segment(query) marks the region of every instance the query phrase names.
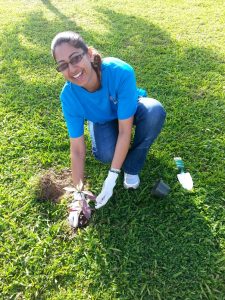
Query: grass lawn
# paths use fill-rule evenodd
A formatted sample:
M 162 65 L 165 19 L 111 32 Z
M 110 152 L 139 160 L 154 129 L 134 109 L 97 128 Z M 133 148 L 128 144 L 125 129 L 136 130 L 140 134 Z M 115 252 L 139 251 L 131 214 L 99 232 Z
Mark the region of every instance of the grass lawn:
M 151 299 L 162 300 L 225 299 L 225 96 L 224 76 L 225 72 L 225 8 L 223 0 L 122 0 L 67 0 L 63 1 L 37 0 L 0 0 L 0 117 L 1 133 L 0 156 L 1 160 L 0 211 L 0 299 L 55 299 L 132 300 Z M 78 31 L 90 45 L 95 47 L 105 56 L 116 56 L 128 62 L 135 68 L 138 86 L 146 89 L 149 96 L 161 100 L 167 112 L 167 120 L 163 131 L 149 153 L 146 164 L 141 174 L 141 187 L 135 191 L 124 191 L 121 177 L 115 189 L 114 195 L 107 205 L 95 213 L 89 226 L 73 236 L 66 225 L 67 211 L 67 199 L 56 205 L 50 201 L 38 201 L 35 192 L 34 178 L 51 169 L 57 172 L 70 167 L 69 142 L 59 100 L 59 94 L 64 81 L 61 75 L 57 73 L 50 52 L 50 43 L 56 33 L 64 30 Z M 89 136 L 85 130 L 88 147 L 86 171 L 90 188 L 95 194 L 99 193 L 109 167 L 94 160 L 91 153 Z M 183 190 L 176 178 L 177 170 L 173 160 L 174 156 L 181 156 L 194 181 L 194 190 L 190 192 Z M 151 196 L 151 188 L 160 177 L 171 186 L 171 193 L 164 199 L 158 199 Z

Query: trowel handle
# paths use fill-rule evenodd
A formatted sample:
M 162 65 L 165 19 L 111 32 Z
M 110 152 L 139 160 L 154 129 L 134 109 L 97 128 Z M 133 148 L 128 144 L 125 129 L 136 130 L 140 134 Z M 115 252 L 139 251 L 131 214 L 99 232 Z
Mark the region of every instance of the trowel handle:
M 176 157 L 174 158 L 177 168 L 179 169 L 180 173 L 184 173 L 184 163 L 182 159 L 180 158 L 182 157 Z

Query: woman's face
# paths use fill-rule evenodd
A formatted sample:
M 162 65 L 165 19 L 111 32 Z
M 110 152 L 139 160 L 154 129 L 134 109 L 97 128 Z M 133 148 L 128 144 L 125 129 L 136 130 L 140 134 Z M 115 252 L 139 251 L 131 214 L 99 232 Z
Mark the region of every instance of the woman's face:
M 55 54 L 55 59 L 59 68 L 65 79 L 77 85 L 85 88 L 89 91 L 94 84 L 97 79 L 96 73 L 92 67 L 91 62 L 91 53 L 90 49 L 86 54 L 81 48 L 76 48 L 71 45 L 67 43 L 63 43 L 57 46 L 56 45 L 54 56 Z

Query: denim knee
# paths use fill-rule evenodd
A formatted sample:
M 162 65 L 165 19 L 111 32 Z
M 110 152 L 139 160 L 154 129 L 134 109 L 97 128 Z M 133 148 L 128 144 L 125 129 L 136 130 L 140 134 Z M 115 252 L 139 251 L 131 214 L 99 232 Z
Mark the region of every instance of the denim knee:
M 111 163 L 113 159 L 115 149 L 105 149 L 105 151 L 101 153 L 98 151 L 93 151 L 93 154 L 95 158 L 103 163 Z
M 140 98 L 137 112 L 135 116 L 135 125 L 139 123 L 143 124 L 148 125 L 151 127 L 153 126 L 153 127 L 161 124 L 163 125 L 166 115 L 165 109 L 164 108 L 160 102 L 154 99 L 150 98 Z
M 136 127 L 135 131 L 134 148 L 140 149 L 149 148 L 154 141 L 160 133 L 164 123 L 166 115 L 166 113 L 161 103 L 154 99 L 146 98 L 141 98 L 138 105 L 138 109 L 135 115 L 135 123 Z
M 166 117 L 166 112 L 164 108 L 161 103 L 157 101 L 153 106 L 149 108 L 147 112 L 147 116 L 146 121 L 149 121 L 151 125 L 156 125 L 156 126 L 161 124 L 161 126 L 162 126 Z

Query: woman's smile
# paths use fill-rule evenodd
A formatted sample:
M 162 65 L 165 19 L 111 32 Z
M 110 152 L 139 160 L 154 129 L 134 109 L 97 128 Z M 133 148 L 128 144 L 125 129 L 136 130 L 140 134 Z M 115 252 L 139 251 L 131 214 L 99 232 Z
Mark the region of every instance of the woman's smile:
M 83 73 L 83 71 L 80 72 L 73 76 L 73 78 L 78 79 L 79 79 L 79 78 Z
M 76 71 L 75 73 L 73 72 L 71 76 L 72 78 L 71 77 L 71 82 L 75 83 L 76 84 L 81 85 L 81 83 L 85 81 L 85 70 L 78 70 L 80 71 Z

